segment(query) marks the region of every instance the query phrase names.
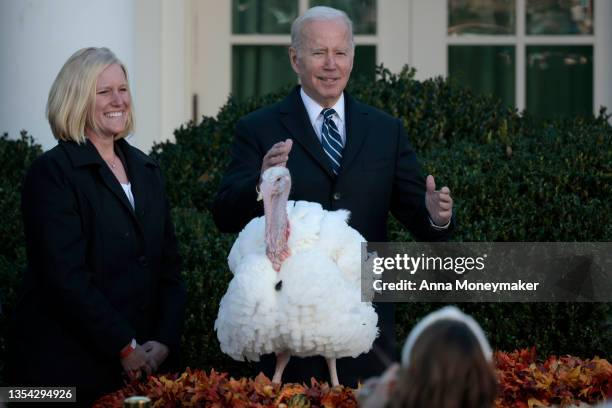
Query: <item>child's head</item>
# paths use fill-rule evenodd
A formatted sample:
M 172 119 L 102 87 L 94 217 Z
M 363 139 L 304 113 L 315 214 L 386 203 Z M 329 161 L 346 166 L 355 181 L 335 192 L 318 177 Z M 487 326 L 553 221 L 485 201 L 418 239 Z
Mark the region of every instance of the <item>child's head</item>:
M 402 368 L 390 403 L 391 407 L 479 408 L 492 407 L 496 393 L 496 382 L 492 362 L 492 351 L 481 328 L 474 320 L 454 307 L 446 307 L 427 316 L 411 332 L 402 351 Z

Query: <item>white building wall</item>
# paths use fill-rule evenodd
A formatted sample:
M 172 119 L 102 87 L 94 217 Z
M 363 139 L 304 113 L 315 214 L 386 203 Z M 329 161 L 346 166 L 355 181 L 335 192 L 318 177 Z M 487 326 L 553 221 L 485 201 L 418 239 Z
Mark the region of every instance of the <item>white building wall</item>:
M 190 51 L 191 41 L 188 0 L 134 0 L 135 18 L 131 25 L 135 43 L 132 79 L 136 119 L 135 133 L 130 142 L 148 153 L 153 143 L 169 140 L 173 140 L 173 131 L 191 118 Z
M 48 93 L 52 83 L 64 62 L 78 49 L 89 46 L 107 46 L 127 65 L 130 76 L 136 115 L 136 131 L 128 140 L 147 153 L 153 142 L 172 138 L 172 131 L 190 118 L 188 60 L 186 54 L 190 42 L 187 33 L 185 0 L 0 0 L 0 132 L 8 132 L 13 138 L 18 136 L 20 130 L 25 129 L 47 150 L 56 144 L 46 120 L 45 109 Z
M 594 24 L 596 38 L 594 48 L 596 58 L 594 70 L 594 113 L 597 114 L 601 106 L 608 107 L 608 113 L 612 113 L 612 1 L 608 0 L 596 0 L 594 9 L 595 11 L 595 20 Z M 610 121 L 612 124 L 612 117 Z
M 406 42 L 410 44 L 410 59 L 406 62 L 416 69 L 416 79 L 423 80 L 437 76 L 447 76 L 446 30 L 447 24 L 447 16 L 446 1 L 434 0 L 411 0 L 411 17 L 410 15 L 411 27 L 410 34 Z
M 52 83 L 63 64 L 76 50 L 89 46 L 107 46 L 130 68 L 134 66 L 134 40 L 133 29 L 134 9 L 132 1 L 118 0 L 95 1 L 73 0 L 50 1 L 46 0 L 0 0 L 0 105 L 0 132 L 7 132 L 15 138 L 21 129 L 26 129 L 46 150 L 56 144 L 45 116 L 45 110 L 48 93 Z
M 193 68 L 192 77 L 193 91 L 198 97 L 198 121 L 202 115 L 209 116 L 216 116 L 220 107 L 225 104 L 231 91 L 231 75 L 232 71 L 231 50 L 231 1 L 207 0 L 192 0 L 190 21 L 193 28 L 193 47 L 192 62 Z
M 108 46 L 127 66 L 130 74 L 136 117 L 136 131 L 129 141 L 147 153 L 153 143 L 173 138 L 172 131 L 193 117 L 192 96 L 198 95 L 198 115 L 214 116 L 225 102 L 231 88 L 231 0 L 0 0 L 0 131 L 15 137 L 25 128 L 46 149 L 56 145 L 45 117 L 45 106 L 49 89 L 62 64 L 77 49 L 88 46 Z M 405 62 L 417 68 L 417 79 L 447 74 L 446 2 L 441 0 L 379 0 L 379 33 L 367 42 L 378 46 L 378 61 L 397 72 Z M 602 105 L 612 107 L 612 29 L 612 0 L 595 0 L 596 19 L 594 112 Z M 300 0 L 300 4 L 306 7 L 308 0 Z

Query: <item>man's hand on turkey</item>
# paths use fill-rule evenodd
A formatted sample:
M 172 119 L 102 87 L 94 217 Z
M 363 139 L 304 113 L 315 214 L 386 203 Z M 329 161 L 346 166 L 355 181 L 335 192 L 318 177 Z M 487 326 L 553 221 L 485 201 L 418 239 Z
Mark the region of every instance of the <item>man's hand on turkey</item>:
M 261 170 L 262 175 L 268 168 L 276 166 L 281 166 L 286 167 L 287 160 L 293 143 L 292 139 L 285 139 L 287 140 L 276 143 L 265 155 L 263 159 Z

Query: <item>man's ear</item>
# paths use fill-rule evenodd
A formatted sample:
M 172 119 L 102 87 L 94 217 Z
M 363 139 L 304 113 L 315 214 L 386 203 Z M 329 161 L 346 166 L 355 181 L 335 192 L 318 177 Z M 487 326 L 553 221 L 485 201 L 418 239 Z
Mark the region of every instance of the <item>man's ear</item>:
M 297 50 L 293 47 L 289 47 L 289 50 L 288 48 L 290 62 L 293 69 L 296 74 L 299 74 L 298 61 Z

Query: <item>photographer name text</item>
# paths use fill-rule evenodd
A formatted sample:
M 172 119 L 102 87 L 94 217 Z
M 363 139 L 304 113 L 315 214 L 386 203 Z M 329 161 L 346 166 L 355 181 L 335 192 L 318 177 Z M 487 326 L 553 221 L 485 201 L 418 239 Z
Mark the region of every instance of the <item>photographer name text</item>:
M 540 283 L 538 282 L 525 282 L 520 280 L 513 282 L 472 282 L 465 280 L 455 280 L 454 283 L 450 282 L 432 282 L 425 280 L 415 281 L 403 279 L 395 282 L 385 282 L 382 280 L 374 280 L 373 285 L 374 290 L 378 292 L 385 291 L 483 291 L 493 292 L 514 291 L 536 291 Z

